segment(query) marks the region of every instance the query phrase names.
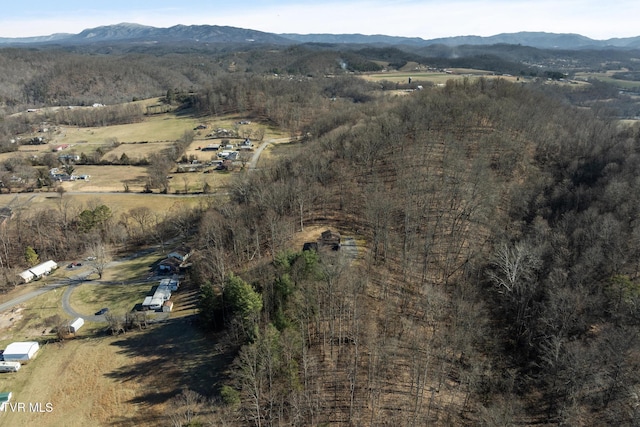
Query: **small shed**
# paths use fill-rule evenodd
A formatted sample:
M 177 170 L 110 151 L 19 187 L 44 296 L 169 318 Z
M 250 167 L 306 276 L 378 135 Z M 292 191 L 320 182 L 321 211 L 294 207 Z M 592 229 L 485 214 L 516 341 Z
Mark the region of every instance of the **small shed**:
M 158 270 L 160 274 L 167 274 L 176 273 L 180 270 L 180 266 L 183 262 L 179 259 L 174 257 L 169 257 L 159 262 L 158 266 Z
M 75 334 L 84 324 L 85 323 L 83 318 L 79 317 L 75 319 L 69 324 L 69 332 L 73 333 Z
M 165 312 L 171 312 L 173 308 L 173 302 L 169 300 L 168 300 L 164 302 L 162 306 L 162 311 Z
M 39 345 L 38 342 L 33 341 L 29 342 L 15 342 L 8 345 L 5 349 L 3 355 L 4 361 L 10 361 L 19 362 L 23 364 L 26 363 L 35 357 L 39 349 Z

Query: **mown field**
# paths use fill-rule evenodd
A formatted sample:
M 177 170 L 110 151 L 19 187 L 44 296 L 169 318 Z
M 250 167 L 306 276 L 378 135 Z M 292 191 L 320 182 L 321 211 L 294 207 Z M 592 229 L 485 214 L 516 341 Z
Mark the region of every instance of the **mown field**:
M 367 80 L 376 82 L 387 81 L 395 83 L 408 83 L 410 77 L 413 84 L 428 83 L 436 85 L 440 85 L 444 84 L 449 80 L 454 80 L 466 78 L 475 78 L 479 77 L 492 78 L 502 78 L 511 81 L 515 81 L 519 78 L 512 76 L 495 75 L 491 72 L 483 70 L 461 69 L 449 69 L 445 72 L 423 70 L 403 71 L 395 71 L 363 74 L 362 77 Z
M 613 73 L 619 72 L 619 70 L 609 70 L 609 71 L 597 73 L 595 72 L 584 72 L 576 73 L 575 78 L 583 80 L 596 79 L 613 85 L 618 87 L 622 89 L 635 90 L 640 89 L 640 81 L 625 80 L 612 77 Z

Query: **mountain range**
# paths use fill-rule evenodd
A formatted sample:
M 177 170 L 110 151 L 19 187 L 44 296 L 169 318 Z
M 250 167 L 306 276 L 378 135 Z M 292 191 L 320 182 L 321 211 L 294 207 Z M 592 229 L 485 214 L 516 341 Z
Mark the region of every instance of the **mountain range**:
M 601 49 L 605 48 L 640 49 L 640 36 L 627 38 L 614 38 L 606 40 L 595 40 L 578 34 L 534 32 L 505 33 L 487 37 L 475 36 L 459 36 L 426 40 L 418 37 L 402 37 L 383 35 L 341 34 L 277 34 L 226 26 L 208 25 L 178 25 L 166 28 L 161 28 L 130 23 L 113 24 L 84 30 L 77 34 L 58 33 L 46 36 L 15 38 L 0 38 L 0 45 L 43 45 L 47 44 L 66 45 L 131 42 L 132 43 L 160 43 L 179 42 L 261 44 L 281 45 L 307 43 L 334 44 L 407 45 L 416 47 L 434 45 L 456 46 L 461 45 L 485 45 L 506 44 L 528 46 L 546 49 Z

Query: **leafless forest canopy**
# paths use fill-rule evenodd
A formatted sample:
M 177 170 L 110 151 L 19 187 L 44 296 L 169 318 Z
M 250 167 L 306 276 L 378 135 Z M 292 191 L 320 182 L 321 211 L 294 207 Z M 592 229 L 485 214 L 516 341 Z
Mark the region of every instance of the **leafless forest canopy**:
M 23 212 L 0 228 L 0 267 L 8 288 L 15 284 L 15 271 L 25 265 L 25 248 L 33 247 L 42 259 L 75 257 L 90 245 L 107 244 L 122 251 L 181 235 L 197 248 L 190 280 L 201 288 L 199 324 L 211 337 L 211 346 L 234 354 L 234 361 L 216 383 L 183 396 L 206 407 L 204 421 L 216 425 L 640 425 L 639 329 L 640 279 L 640 128 L 636 125 L 622 125 L 601 109 L 576 108 L 546 86 L 513 84 L 501 79 L 464 79 L 401 96 L 390 96 L 378 86 L 350 75 L 321 76 L 340 69 L 333 54 L 298 52 L 222 55 L 86 54 L 40 50 L 0 50 L 0 103 L 5 110 L 1 135 L 7 139 L 29 124 L 29 116 L 10 117 L 11 110 L 31 105 L 76 105 L 164 95 L 194 114 L 205 116 L 239 112 L 286 130 L 299 141 L 267 168 L 238 176 L 231 186 L 229 202 L 161 214 L 139 207 L 116 217 L 105 205 L 78 210 L 61 196 L 57 209 Z M 315 224 L 355 237 L 360 250 L 354 262 L 337 251 L 303 252 L 289 243 L 296 232 Z M 86 118 L 71 111 L 50 119 L 79 125 L 140 120 L 143 112 L 116 110 L 108 117 Z M 173 162 L 181 155 L 179 140 L 170 155 Z M 5 162 L 5 172 L 29 167 Z

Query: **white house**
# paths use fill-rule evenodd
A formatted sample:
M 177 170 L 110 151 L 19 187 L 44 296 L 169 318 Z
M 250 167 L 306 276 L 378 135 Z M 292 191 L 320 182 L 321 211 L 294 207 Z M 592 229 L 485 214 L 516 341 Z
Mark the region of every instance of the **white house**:
M 167 258 L 173 258 L 177 259 L 182 262 L 184 262 L 190 257 L 191 253 L 191 249 L 187 247 L 182 247 L 175 250 L 168 254 Z

